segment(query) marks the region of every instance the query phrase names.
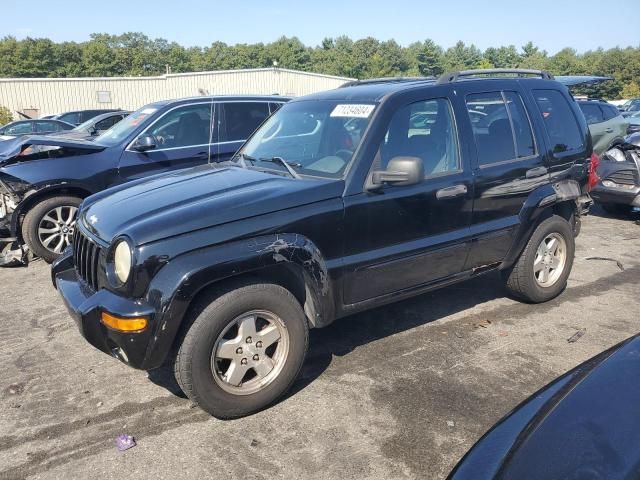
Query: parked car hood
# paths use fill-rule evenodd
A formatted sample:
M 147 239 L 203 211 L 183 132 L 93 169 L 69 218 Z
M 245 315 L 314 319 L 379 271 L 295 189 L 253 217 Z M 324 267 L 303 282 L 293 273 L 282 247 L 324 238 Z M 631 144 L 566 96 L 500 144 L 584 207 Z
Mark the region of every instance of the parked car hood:
M 42 148 L 42 150 L 51 149 L 66 148 L 71 149 L 77 152 L 96 151 L 105 150 L 105 146 L 81 139 L 67 138 L 59 136 L 21 136 L 0 143 L 0 165 L 5 165 L 11 163 L 16 163 L 30 158 L 22 153 L 30 147 Z
M 339 197 L 344 189 L 344 181 L 306 178 L 296 179 L 251 169 L 205 165 L 198 167 L 155 176 L 106 190 L 88 198 L 84 203 L 80 216 L 83 225 L 100 239 L 109 242 L 117 235 L 127 234 L 137 246 L 181 234 L 294 207 Z
M 591 359 L 539 391 L 518 407 L 482 437 L 460 462 L 449 477 L 454 480 L 484 478 L 548 479 L 635 478 L 640 470 L 640 417 L 637 412 L 640 400 L 640 338 L 636 336 Z

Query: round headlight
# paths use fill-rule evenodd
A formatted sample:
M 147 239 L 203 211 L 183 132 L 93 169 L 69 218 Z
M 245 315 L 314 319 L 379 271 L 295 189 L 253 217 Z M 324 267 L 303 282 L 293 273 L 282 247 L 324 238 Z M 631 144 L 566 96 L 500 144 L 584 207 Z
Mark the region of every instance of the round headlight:
M 124 284 L 128 279 L 130 274 L 132 258 L 130 246 L 126 240 L 120 240 L 115 247 L 114 258 L 114 271 L 115 275 L 120 282 Z

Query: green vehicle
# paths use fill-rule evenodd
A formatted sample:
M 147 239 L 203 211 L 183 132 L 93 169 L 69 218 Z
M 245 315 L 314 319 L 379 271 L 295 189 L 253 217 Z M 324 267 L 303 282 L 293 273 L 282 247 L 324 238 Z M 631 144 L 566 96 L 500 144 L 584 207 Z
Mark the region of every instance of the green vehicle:
M 623 142 L 629 126 L 628 120 L 624 118 L 620 112 L 615 106 L 603 101 L 597 100 L 580 100 L 577 102 L 587 121 L 592 138 L 594 152 L 600 156 L 612 146 Z

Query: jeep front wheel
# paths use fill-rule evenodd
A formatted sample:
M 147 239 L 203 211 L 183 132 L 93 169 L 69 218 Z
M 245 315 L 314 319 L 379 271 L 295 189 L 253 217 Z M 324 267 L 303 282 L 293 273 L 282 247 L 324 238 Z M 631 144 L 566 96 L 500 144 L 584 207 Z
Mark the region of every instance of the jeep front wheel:
M 506 284 L 509 291 L 518 298 L 534 303 L 540 303 L 553 299 L 566 288 L 567 280 L 573 264 L 575 249 L 575 241 L 574 234 L 570 225 L 565 219 L 559 216 L 552 216 L 541 223 L 535 230 L 520 257 L 514 266 L 503 274 L 506 278 Z
M 308 341 L 308 328 L 305 315 L 300 305 L 290 292 L 277 284 L 253 283 L 207 298 L 194 308 L 191 318 L 192 322 L 179 347 L 174 364 L 176 379 L 186 395 L 197 405 L 215 417 L 227 419 L 248 415 L 268 406 L 284 394 L 296 379 L 305 358 Z
M 60 256 L 64 250 L 71 242 L 75 227 L 77 211 L 83 199 L 73 196 L 57 196 L 45 199 L 31 208 L 25 216 L 22 226 L 22 232 L 24 240 L 33 253 L 50 263 Z

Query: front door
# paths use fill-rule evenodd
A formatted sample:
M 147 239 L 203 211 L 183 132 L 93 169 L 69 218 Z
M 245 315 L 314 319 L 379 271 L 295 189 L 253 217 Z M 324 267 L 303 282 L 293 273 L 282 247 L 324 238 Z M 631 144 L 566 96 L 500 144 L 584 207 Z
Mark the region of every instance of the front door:
M 444 89 L 441 96 L 427 97 L 401 105 L 392 116 L 373 163 L 375 169 L 384 169 L 391 158 L 403 156 L 419 157 L 425 166 L 425 179 L 420 183 L 408 186 L 386 185 L 381 190 L 345 197 L 345 231 L 346 244 L 344 288 L 344 304 L 352 304 L 434 283 L 461 272 L 468 252 L 468 238 L 472 207 L 472 178 L 468 167 L 462 158 L 451 101 Z
M 150 175 L 194 166 L 207 163 L 209 159 L 209 151 L 212 138 L 212 119 L 215 115 L 213 102 L 209 101 L 178 106 L 168 111 L 146 129 L 143 133 L 154 135 L 157 145 L 155 149 L 144 152 L 138 152 L 128 148 L 124 151 L 120 161 L 119 170 L 120 181 L 124 182 Z

